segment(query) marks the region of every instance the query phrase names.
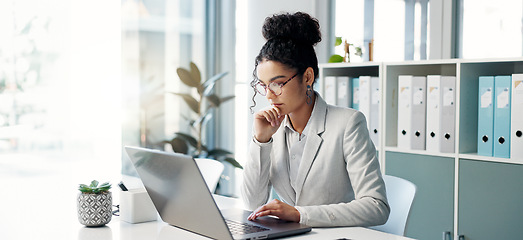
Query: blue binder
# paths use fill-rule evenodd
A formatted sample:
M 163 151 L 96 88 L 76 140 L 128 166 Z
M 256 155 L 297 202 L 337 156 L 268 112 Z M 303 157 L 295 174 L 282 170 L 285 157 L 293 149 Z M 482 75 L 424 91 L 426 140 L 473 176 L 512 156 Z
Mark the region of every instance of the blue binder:
M 494 112 L 494 145 L 493 156 L 503 158 L 510 158 L 510 139 L 511 131 L 510 133 L 511 119 L 511 76 L 496 76 L 494 82 L 495 89 Z
M 494 121 L 494 76 L 479 76 L 479 85 L 478 108 L 478 130 L 477 149 L 478 155 L 487 156 L 493 156 L 493 149 Z
M 353 78 L 351 79 L 352 81 L 352 105 L 351 107 L 356 110 L 359 110 L 359 78 Z

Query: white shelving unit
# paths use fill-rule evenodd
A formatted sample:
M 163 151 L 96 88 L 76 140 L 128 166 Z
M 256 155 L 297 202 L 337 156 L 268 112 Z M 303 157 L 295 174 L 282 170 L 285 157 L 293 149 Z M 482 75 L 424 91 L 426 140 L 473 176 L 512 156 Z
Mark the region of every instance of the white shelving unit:
M 418 194 L 413 205 L 407 231 L 407 236 L 422 239 L 444 239 L 450 235 L 457 239 L 523 239 L 523 231 L 521 227 L 511 227 L 511 224 L 496 224 L 495 221 L 523 223 L 523 159 L 489 157 L 477 155 L 478 77 L 483 76 L 510 75 L 514 73 L 523 73 L 523 58 L 499 59 L 465 60 L 461 59 L 414 61 L 380 63 L 372 62 L 354 64 L 350 63 L 320 64 L 320 94 L 323 89 L 323 76 L 343 76 L 356 77 L 368 75 L 380 77 L 381 100 L 380 105 L 380 145 L 376 146 L 382 170 L 386 174 L 396 175 L 412 181 L 418 186 Z M 455 153 L 428 152 L 423 150 L 406 150 L 397 148 L 398 102 L 398 75 L 415 75 L 419 76 L 436 75 L 456 76 L 456 114 Z
M 320 80 L 317 84 L 317 91 L 323 95 L 324 87 L 323 76 L 347 76 L 351 79 L 355 77 L 363 76 L 382 76 L 382 63 L 374 62 L 363 62 L 361 63 L 348 64 L 346 63 L 338 63 L 320 64 L 319 69 Z M 378 152 L 378 156 L 380 156 L 384 153 L 381 138 L 379 144 L 376 148 Z M 380 89 L 383 89 L 382 81 L 381 77 L 380 78 Z M 379 112 L 382 112 L 382 100 L 380 103 L 380 107 Z M 384 170 L 383 165 L 385 164 L 381 163 L 382 171 Z M 380 123 L 380 129 L 383 129 L 381 121 Z M 380 115 L 383 116 L 383 114 Z

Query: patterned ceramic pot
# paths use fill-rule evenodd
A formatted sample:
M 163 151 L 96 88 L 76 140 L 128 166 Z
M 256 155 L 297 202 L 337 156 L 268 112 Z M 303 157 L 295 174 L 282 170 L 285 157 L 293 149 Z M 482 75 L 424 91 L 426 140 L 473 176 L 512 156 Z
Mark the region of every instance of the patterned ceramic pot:
M 78 219 L 81 224 L 91 227 L 102 226 L 110 222 L 112 217 L 112 197 L 111 192 L 104 193 L 98 194 L 88 194 L 79 192 L 77 200 Z

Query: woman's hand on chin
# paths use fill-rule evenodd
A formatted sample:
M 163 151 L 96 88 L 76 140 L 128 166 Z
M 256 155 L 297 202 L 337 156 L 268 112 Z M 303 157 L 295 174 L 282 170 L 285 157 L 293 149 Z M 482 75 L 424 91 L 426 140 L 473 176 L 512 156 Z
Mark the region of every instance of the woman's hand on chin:
M 254 136 L 258 142 L 268 142 L 271 138 L 273 134 L 277 131 L 281 124 L 285 116 L 281 115 L 281 111 L 278 107 L 270 106 L 255 113 L 254 118 Z

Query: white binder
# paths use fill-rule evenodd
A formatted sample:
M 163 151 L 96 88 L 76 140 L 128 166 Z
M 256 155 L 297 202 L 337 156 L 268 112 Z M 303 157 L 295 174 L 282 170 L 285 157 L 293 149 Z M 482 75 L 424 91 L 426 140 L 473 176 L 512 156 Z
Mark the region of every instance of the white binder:
M 523 98 L 523 74 L 513 74 L 511 88 L 512 86 L 512 95 L 511 104 L 512 108 L 511 119 L 511 135 L 510 158 L 516 160 L 523 161 Z
M 337 94 L 336 88 L 337 84 L 336 80 L 336 76 L 325 76 L 324 79 L 324 93 L 323 97 L 327 104 L 334 105 L 336 105 L 337 98 Z
M 456 93 L 455 89 L 456 83 L 456 77 L 452 76 L 445 76 L 447 77 L 442 77 L 441 82 L 442 95 L 441 96 L 441 114 L 440 129 L 441 133 L 439 138 L 440 144 L 440 152 L 447 153 L 455 153 L 455 140 L 456 132 L 455 134 L 456 108 L 456 98 L 455 100 Z
M 345 107 L 349 108 L 352 104 L 351 105 L 352 100 L 351 91 L 350 85 L 351 86 L 349 77 L 347 76 L 340 76 L 336 78 L 337 86 L 337 98 L 336 105 L 338 106 Z
M 369 76 L 360 76 L 359 79 L 359 111 L 361 111 L 364 115 L 366 119 L 367 123 L 367 128 L 370 129 L 370 103 L 371 95 L 370 91 L 371 87 L 371 77 Z
M 379 92 L 379 77 L 369 76 L 359 76 L 359 109 L 365 116 L 367 123 L 367 127 L 369 131 L 369 134 L 375 146 L 379 146 L 379 99 L 380 101 Z
M 455 144 L 455 84 L 456 78 L 452 76 L 428 75 L 427 80 L 426 131 L 426 150 L 434 152 L 453 153 Z
M 426 76 L 420 76 L 400 75 L 398 81 L 398 134 L 397 132 L 398 140 L 398 148 L 404 149 L 421 150 L 425 150 L 426 112 Z
M 381 100 L 380 88 L 379 83 L 379 77 L 371 77 L 370 92 L 370 107 L 369 130 L 371 139 L 376 147 L 379 146 L 379 138 L 380 134 L 379 127 L 380 116 L 379 107 Z
M 426 122 L 426 150 L 432 152 L 439 152 L 440 148 L 438 139 L 441 132 L 440 129 L 440 105 L 441 95 L 440 80 L 441 76 L 435 75 L 428 75 L 427 78 L 427 89 Z

